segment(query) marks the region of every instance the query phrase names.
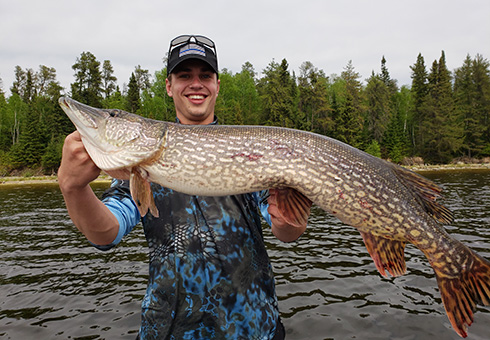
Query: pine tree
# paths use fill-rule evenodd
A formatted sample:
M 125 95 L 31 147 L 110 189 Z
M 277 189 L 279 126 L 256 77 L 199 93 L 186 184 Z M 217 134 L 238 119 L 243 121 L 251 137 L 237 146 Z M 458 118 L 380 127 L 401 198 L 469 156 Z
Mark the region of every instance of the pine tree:
M 126 110 L 133 113 L 137 113 L 140 107 L 140 92 L 134 72 L 131 75 L 128 85 L 127 100 L 127 105 Z
M 338 83 L 335 87 L 335 100 L 332 104 L 334 121 L 334 138 L 338 139 L 357 148 L 363 148 L 363 116 L 365 111 L 362 102 L 362 85 L 359 80 L 360 76 L 355 70 L 351 60 L 350 60 L 341 75 L 336 81 Z
M 26 117 L 26 123 L 22 127 L 18 143 L 14 144 L 10 152 L 11 165 L 15 168 L 31 167 L 40 165 L 42 154 L 43 156 L 46 145 L 46 127 L 44 123 L 42 115 L 37 111 L 35 105 L 29 105 Z
M 71 84 L 72 97 L 77 100 L 94 107 L 101 107 L 102 99 L 102 75 L 100 69 L 100 63 L 92 53 L 88 52 L 83 52 L 72 67 L 75 72 L 75 82 Z
M 231 125 L 235 125 L 240 124 L 242 120 L 240 107 L 238 103 L 238 89 L 235 83 L 235 80 L 232 73 L 226 69 L 223 69 L 220 73 L 220 91 L 216 104 L 215 113 L 219 120 L 219 124 Z
M 7 103 L 6 99 L 5 94 L 2 87 L 0 87 L 0 155 L 4 151 L 8 150 L 11 144 L 11 141 L 9 137 L 9 125 L 7 115 Z
M 383 55 L 381 62 L 381 69 L 380 78 L 388 89 L 391 95 L 394 95 L 398 90 L 397 84 L 396 80 L 392 79 L 389 73 L 388 69 L 386 65 L 386 60 L 384 56 Z
M 470 56 L 468 54 L 462 66 L 455 71 L 454 87 L 455 107 L 464 118 L 464 143 L 463 147 L 466 151 L 466 155 L 470 157 L 474 156 L 480 153 L 483 148 L 483 140 L 484 126 L 480 124 L 479 118 L 475 110 L 475 106 L 476 88 L 473 80 L 472 67 L 473 62 Z
M 39 70 L 36 75 L 36 92 L 38 96 L 44 96 L 53 98 L 53 95 L 59 95 L 60 90 L 62 89 L 59 83 L 56 79 L 56 72 L 55 68 L 51 68 L 41 64 Z
M 410 111 L 412 107 L 412 98 L 410 89 L 406 86 L 402 86 L 400 90 L 392 97 L 393 109 L 393 114 L 385 135 L 386 148 L 388 152 L 388 156 L 394 161 L 398 162 L 411 154 L 411 149 L 409 125 L 410 117 Z
M 304 62 L 300 68 L 300 75 L 298 78 L 299 102 L 299 111 L 306 117 L 307 125 L 306 127 L 311 131 L 323 134 L 327 134 L 333 129 L 333 123 L 331 115 L 331 109 L 327 99 L 328 99 L 327 88 L 327 78 L 322 70 L 318 70 L 311 62 Z
M 421 128 L 423 119 L 422 108 L 428 93 L 428 75 L 423 56 L 419 53 L 415 64 L 410 67 L 412 71 L 411 77 L 412 79 L 411 91 L 413 106 L 409 127 L 409 132 L 411 137 L 411 141 L 415 156 L 416 155 L 422 155 L 423 147 L 425 141 L 425 137 Z
M 451 81 L 451 75 L 446 65 L 445 56 L 443 51 L 438 62 L 434 61 L 429 77 L 428 94 L 426 101 L 424 102 L 422 111 L 424 115 L 424 119 L 421 128 L 426 138 L 425 143 L 423 147 L 424 157 L 434 162 L 445 163 L 447 162 L 460 151 L 463 141 L 463 122 L 454 106 Z
M 102 68 L 102 84 L 104 96 L 105 99 L 109 98 L 114 92 L 115 91 L 117 86 L 116 81 L 117 83 L 117 79 L 114 75 L 114 70 L 110 60 L 104 60 Z
M 472 72 L 475 89 L 475 111 L 480 123 L 484 128 L 482 141 L 484 144 L 485 156 L 490 156 L 490 65 L 489 61 L 479 54 L 477 54 L 474 59 L 472 65 Z
M 401 162 L 409 153 L 409 138 L 407 128 L 407 120 L 410 102 L 410 90 L 403 86 L 400 91 L 394 96 L 395 109 L 384 135 L 383 144 L 386 150 L 386 157 L 397 163 Z
M 26 73 L 18 64 L 15 68 L 14 73 L 15 79 L 10 90 L 12 94 L 17 94 L 21 99 L 24 95 L 24 91 L 26 82 Z
M 365 92 L 367 103 L 367 107 L 366 116 L 368 139 L 367 143 L 369 144 L 371 140 L 375 140 L 379 143 L 382 143 L 383 137 L 389 122 L 391 121 L 392 115 L 391 94 L 390 90 L 381 77 L 376 75 L 373 73 L 368 80 Z
M 29 103 L 34 99 L 36 95 L 36 91 L 35 87 L 36 77 L 32 69 L 28 69 L 26 73 L 26 83 L 23 96 L 23 101 L 27 103 Z
M 140 94 L 144 91 L 149 90 L 151 86 L 151 77 L 148 70 L 144 69 L 142 69 L 140 65 L 139 65 L 135 67 L 135 69 L 134 73 L 140 93 Z
M 253 66 L 250 62 L 246 62 L 242 67 L 241 72 L 236 74 L 235 77 L 236 85 L 238 89 L 238 101 L 239 101 L 242 114 L 242 120 L 244 124 L 251 125 L 257 125 L 260 121 L 260 100 L 256 85 L 256 74 Z
M 284 58 L 280 65 L 273 60 L 264 71 L 264 76 L 259 82 L 259 90 L 264 112 L 263 122 L 267 125 L 287 127 L 298 127 L 301 123 L 296 115 L 295 101 L 297 96 L 295 83 L 293 78 L 288 71 L 288 63 Z
M 454 89 L 456 110 L 464 117 L 464 147 L 466 155 L 470 157 L 486 156 L 490 154 L 490 138 L 489 140 L 490 126 L 489 118 L 490 112 L 490 77 L 489 62 L 480 55 L 477 55 L 474 60 L 468 55 L 464 61 L 462 66 L 455 71 Z

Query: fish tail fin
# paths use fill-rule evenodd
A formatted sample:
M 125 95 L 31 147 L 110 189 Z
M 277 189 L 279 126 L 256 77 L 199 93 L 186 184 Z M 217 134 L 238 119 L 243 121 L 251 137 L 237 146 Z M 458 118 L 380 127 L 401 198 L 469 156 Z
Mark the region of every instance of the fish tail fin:
M 443 303 L 448 317 L 454 330 L 463 338 L 467 336 L 467 328 L 473 323 L 473 314 L 476 310 L 476 304 L 490 306 L 490 262 L 486 260 L 470 250 L 470 263 L 460 276 L 456 278 L 448 276 L 434 268 L 436 275 L 439 288 Z

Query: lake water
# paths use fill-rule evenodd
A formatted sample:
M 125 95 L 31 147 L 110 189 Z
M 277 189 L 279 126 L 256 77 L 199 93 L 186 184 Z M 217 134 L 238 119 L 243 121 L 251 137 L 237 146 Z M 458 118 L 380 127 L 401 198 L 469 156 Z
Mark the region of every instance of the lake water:
M 108 252 L 101 252 L 90 246 L 72 224 L 67 214 L 58 186 L 54 184 L 24 184 L 20 185 L 0 185 L 0 339 L 135 339 L 140 319 L 140 304 L 145 292 L 147 273 L 145 238 L 141 227 L 136 228 L 117 248 Z M 359 233 L 353 228 L 342 224 L 322 211 L 314 208 L 306 233 L 297 242 L 286 244 L 276 240 L 267 229 L 264 235 L 275 272 L 281 315 L 287 331 L 287 339 L 404 339 L 460 339 L 452 329 L 444 311 L 433 272 L 423 254 L 413 246 L 407 244 L 406 257 L 408 271 L 406 275 L 395 279 L 385 279 L 379 275 L 361 240 Z M 450 233 L 490 260 L 490 171 L 424 173 L 445 189 L 445 205 L 454 210 L 456 221 L 448 229 Z M 469 339 L 489 340 L 490 336 L 490 307 L 479 307 L 475 317 L 475 322 L 469 329 Z M 108 184 L 95 184 L 94 189 L 100 194 Z

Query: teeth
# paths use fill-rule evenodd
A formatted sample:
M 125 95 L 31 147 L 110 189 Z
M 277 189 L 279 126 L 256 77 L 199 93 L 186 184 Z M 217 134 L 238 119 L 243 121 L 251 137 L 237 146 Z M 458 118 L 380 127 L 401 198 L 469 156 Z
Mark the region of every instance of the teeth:
M 204 96 L 200 95 L 190 95 L 189 98 L 192 99 L 204 99 Z

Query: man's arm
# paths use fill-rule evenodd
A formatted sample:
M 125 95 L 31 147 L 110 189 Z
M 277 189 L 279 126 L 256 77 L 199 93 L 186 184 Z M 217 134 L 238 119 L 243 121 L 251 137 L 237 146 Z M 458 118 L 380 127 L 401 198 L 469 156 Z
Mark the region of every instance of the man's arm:
M 62 159 L 58 174 L 58 182 L 65 201 L 68 212 L 74 224 L 86 237 L 91 242 L 98 245 L 106 245 L 111 243 L 117 236 L 119 229 L 119 224 L 117 218 L 110 211 L 97 197 L 91 188 L 89 184 L 99 176 L 100 170 L 93 162 L 83 146 L 80 135 L 77 131 L 66 137 L 63 148 Z
M 268 210 L 271 217 L 272 227 L 272 233 L 280 240 L 284 242 L 291 242 L 296 240 L 303 234 L 306 229 L 307 221 L 305 221 L 302 225 L 298 226 L 289 224 L 282 218 L 280 216 L 279 210 L 276 204 L 277 200 L 277 196 L 276 189 L 269 189 L 270 196 L 268 200 L 269 205 Z M 308 216 L 309 214 L 309 207 L 308 209 Z

